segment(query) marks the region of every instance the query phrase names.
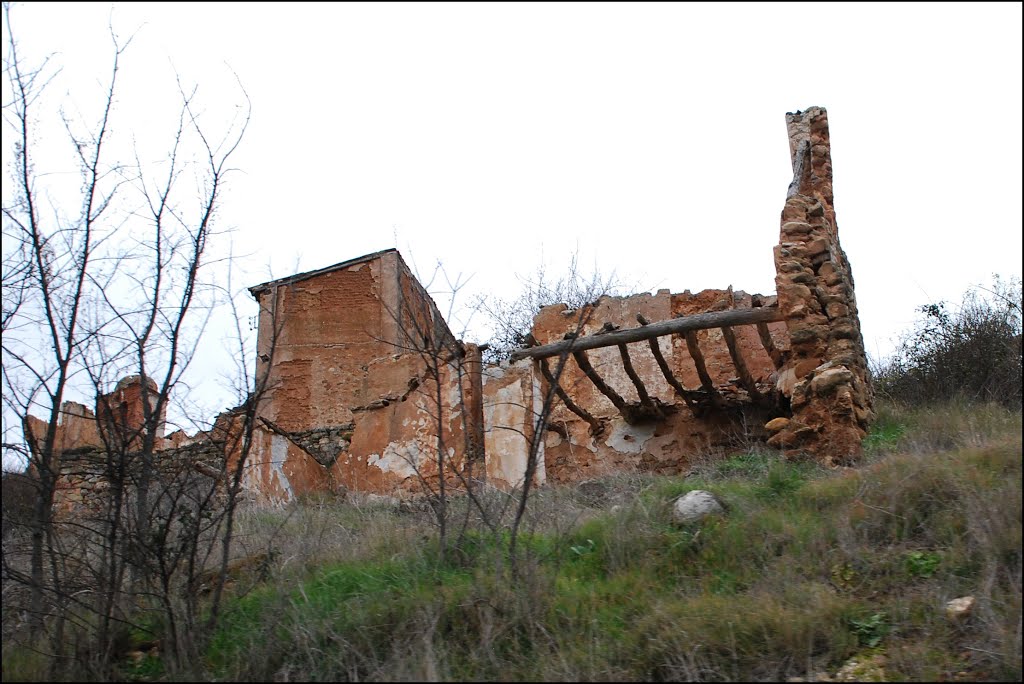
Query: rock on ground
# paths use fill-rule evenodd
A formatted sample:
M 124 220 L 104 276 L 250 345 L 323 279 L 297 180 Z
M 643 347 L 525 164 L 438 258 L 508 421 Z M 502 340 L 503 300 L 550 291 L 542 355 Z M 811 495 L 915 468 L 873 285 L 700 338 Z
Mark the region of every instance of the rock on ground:
M 676 523 L 684 524 L 698 521 L 710 515 L 723 514 L 725 510 L 718 498 L 710 492 L 702 490 L 695 490 L 687 493 L 678 498 L 673 507 L 672 516 Z

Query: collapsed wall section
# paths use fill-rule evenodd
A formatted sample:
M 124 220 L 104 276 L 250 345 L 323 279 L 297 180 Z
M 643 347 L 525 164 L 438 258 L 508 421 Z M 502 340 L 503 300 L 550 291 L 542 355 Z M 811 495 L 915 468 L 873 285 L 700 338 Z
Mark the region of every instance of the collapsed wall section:
M 59 516 L 104 514 L 111 476 L 115 475 L 129 483 L 138 482 L 143 462 L 138 454 L 143 446 L 147 412 L 151 414 L 157 406 L 157 384 L 149 378 L 144 388 L 141 375 L 130 375 L 120 380 L 112 391 L 97 398 L 95 412 L 82 404 L 66 401 L 61 406 L 55 431 L 53 467 L 57 476 L 54 483 L 54 511 Z M 224 449 L 205 437 L 191 440 L 181 438 L 179 432 L 169 438 L 163 435 L 166 409 L 156 421 L 154 448 L 158 457 L 154 462 L 155 476 L 167 480 L 191 476 L 209 477 L 208 473 L 218 470 L 224 459 Z M 49 426 L 47 422 L 30 415 L 25 418 L 25 437 L 33 453 L 38 455 Z M 29 469 L 33 473 L 37 459 L 33 457 Z
M 532 384 L 525 370 L 529 368 L 539 401 L 552 395 L 552 383 L 536 367 L 545 362 L 549 372 L 579 411 L 572 410 L 563 399 L 555 399 L 540 446 L 547 481 L 566 482 L 628 470 L 673 474 L 686 470 L 694 456 L 720 451 L 750 438 L 765 437 L 761 426 L 774 410 L 769 402 L 756 402 L 738 378 L 734 358 L 721 329 L 701 330 L 693 336 L 699 358 L 694 358 L 687 340 L 678 334 L 653 338 L 670 374 L 687 389 L 688 400 L 678 394 L 662 370 L 648 341 L 627 344 L 628 371 L 618 345 L 589 350 L 584 360 L 606 389 L 599 388 L 574 356 L 552 357 L 539 362 L 520 361 L 503 373 L 517 372 L 519 387 Z M 637 320 L 660 321 L 680 316 L 763 304 L 770 299 L 730 289 L 672 294 L 667 290 L 628 297 L 604 297 L 582 310 L 568 310 L 563 304 L 544 308 L 535 318 L 532 336 L 542 346 L 571 337 L 590 337 L 637 326 Z M 760 392 L 770 393 L 776 379 L 774 362 L 753 325 L 734 329 L 734 343 Z M 529 426 L 521 427 L 518 451 L 506 444 L 499 454 L 488 448 L 488 472 L 502 469 L 490 463 L 508 459 L 515 452 L 517 464 L 524 461 Z M 784 323 L 770 323 L 767 327 L 777 349 L 784 350 L 788 344 Z M 490 388 L 496 382 L 485 373 L 484 390 L 488 403 L 508 403 Z M 486 423 L 488 431 L 503 431 L 493 418 Z M 540 402 L 528 415 L 535 421 L 540 412 Z M 714 401 L 720 410 L 703 410 Z M 707 378 L 709 391 L 704 391 L 702 374 Z M 633 409 L 641 405 L 650 409 L 645 412 Z M 501 377 L 502 389 L 509 384 Z

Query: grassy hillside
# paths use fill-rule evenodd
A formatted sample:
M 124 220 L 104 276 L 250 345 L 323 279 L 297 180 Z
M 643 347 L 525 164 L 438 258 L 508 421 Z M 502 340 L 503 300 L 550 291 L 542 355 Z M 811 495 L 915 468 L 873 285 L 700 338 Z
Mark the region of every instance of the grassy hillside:
M 127 679 L 287 680 L 673 680 L 706 681 L 863 680 L 1021 681 L 1021 414 L 991 405 L 983 407 L 946 406 L 911 410 L 885 407 L 867 443 L 868 463 L 854 470 L 826 471 L 755 448 L 694 466 L 688 476 L 671 478 L 628 475 L 535 492 L 519 563 L 510 568 L 503 537 L 469 519 L 462 554 L 440 564 L 428 511 L 379 499 L 307 500 L 280 511 L 248 511 L 238 526 L 245 553 L 275 550 L 269 573 L 240 573 L 220 625 L 193 672 L 165 673 L 158 650 L 133 652 L 122 660 L 117 676 Z M 671 523 L 670 504 L 677 495 L 697 488 L 713 491 L 728 505 L 726 515 L 687 527 Z M 42 657 L 4 643 L 4 680 L 39 678 Z M 957 621 L 947 617 L 946 602 L 967 595 L 976 600 L 971 614 Z M 504 495 L 491 492 L 488 505 L 501 507 Z

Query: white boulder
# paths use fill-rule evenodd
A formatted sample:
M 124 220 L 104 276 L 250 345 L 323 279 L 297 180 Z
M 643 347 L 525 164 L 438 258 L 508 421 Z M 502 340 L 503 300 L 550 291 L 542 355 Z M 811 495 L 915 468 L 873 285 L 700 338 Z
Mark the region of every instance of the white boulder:
M 672 512 L 672 516 L 675 522 L 682 524 L 698 521 L 710 515 L 723 514 L 725 510 L 721 502 L 710 492 L 702 490 L 695 490 L 682 495 L 675 501 Z

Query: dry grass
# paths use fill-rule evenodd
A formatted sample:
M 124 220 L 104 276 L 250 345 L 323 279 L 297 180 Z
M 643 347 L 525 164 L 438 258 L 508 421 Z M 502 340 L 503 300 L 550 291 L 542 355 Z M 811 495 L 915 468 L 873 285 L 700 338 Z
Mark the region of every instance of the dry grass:
M 278 553 L 269 580 L 238 587 L 195 675 L 216 680 L 599 680 L 772 681 L 835 674 L 856 655 L 891 680 L 1020 681 L 1021 668 L 1021 415 L 995 406 L 950 406 L 918 410 L 884 407 L 868 443 L 868 460 L 862 468 L 829 472 L 754 448 L 699 463 L 688 476 L 671 478 L 626 474 L 569 486 L 537 489 L 531 500 L 515 577 L 505 555 L 507 536 L 494 536 L 471 509 L 461 553 L 439 562 L 432 511 L 372 497 L 307 499 L 280 510 L 245 510 L 239 522 L 240 556 L 270 549 Z M 729 505 L 726 517 L 681 528 L 670 522 L 669 504 L 680 492 L 709 488 Z M 967 620 L 953 624 L 944 613 L 947 600 L 974 595 L 977 607 Z M 4 650 L 4 679 L 25 679 L 33 664 Z M 482 499 L 492 521 L 507 509 L 507 494 L 488 492 Z M 124 667 L 123 677 L 162 675 L 148 662 Z M 466 500 L 455 500 L 452 519 L 461 524 Z

